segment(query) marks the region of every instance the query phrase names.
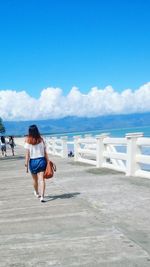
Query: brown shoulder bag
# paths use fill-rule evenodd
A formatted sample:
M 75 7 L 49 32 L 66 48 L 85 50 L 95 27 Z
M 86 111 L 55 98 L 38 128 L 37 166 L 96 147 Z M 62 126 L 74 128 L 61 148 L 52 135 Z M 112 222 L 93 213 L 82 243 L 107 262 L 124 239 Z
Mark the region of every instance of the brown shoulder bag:
M 52 161 L 48 160 L 47 163 L 46 169 L 44 173 L 44 178 L 47 179 L 52 178 L 54 176 L 54 172 L 56 172 L 56 166 Z

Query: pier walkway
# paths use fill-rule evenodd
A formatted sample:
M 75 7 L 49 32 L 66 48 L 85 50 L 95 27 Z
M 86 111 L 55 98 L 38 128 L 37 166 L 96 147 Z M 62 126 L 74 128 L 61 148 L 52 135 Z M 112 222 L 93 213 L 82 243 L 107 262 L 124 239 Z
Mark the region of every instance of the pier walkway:
M 34 197 L 33 192 L 31 176 L 25 173 L 24 164 L 24 151 L 22 147 L 16 146 L 16 157 L 9 156 L 4 158 L 0 157 L 0 255 L 0 267 L 69 267 L 81 266 L 86 267 L 150 267 L 150 180 L 141 178 L 126 177 L 121 173 L 108 170 L 99 170 L 84 164 L 74 163 L 73 159 L 62 159 L 57 157 L 53 158 L 57 166 L 57 171 L 55 177 L 51 180 L 47 180 L 46 195 L 46 202 L 42 203 Z

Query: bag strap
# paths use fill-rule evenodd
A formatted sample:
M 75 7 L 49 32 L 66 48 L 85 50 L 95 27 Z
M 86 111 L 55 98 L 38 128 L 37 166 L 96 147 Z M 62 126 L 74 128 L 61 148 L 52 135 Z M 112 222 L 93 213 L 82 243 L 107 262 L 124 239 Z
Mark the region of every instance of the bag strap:
M 56 166 L 52 161 L 53 166 L 52 166 L 55 173 L 56 171 Z

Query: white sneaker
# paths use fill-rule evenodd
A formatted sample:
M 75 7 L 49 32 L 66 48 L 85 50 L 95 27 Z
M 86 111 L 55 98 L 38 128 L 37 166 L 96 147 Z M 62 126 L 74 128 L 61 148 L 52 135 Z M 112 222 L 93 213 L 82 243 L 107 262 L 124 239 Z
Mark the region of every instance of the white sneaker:
M 40 197 L 39 192 L 38 194 L 35 190 L 34 193 L 34 194 L 38 199 Z
M 45 202 L 44 197 L 41 196 L 40 198 L 40 202 Z

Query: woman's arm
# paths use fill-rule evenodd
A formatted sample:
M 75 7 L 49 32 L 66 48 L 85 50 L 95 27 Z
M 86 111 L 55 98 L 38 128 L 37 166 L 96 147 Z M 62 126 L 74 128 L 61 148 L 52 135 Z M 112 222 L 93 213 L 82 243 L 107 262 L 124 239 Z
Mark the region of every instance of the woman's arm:
M 30 157 L 30 153 L 28 149 L 26 149 L 25 160 L 25 166 L 27 169 L 27 173 L 28 171 L 28 166 Z
M 48 154 L 46 150 L 46 147 L 44 150 L 44 155 L 46 159 L 47 162 L 49 159 Z
M 44 156 L 46 159 L 47 162 L 49 159 L 48 154 L 46 148 L 46 144 L 44 140 L 43 141 L 43 137 L 42 139 L 44 147 Z

